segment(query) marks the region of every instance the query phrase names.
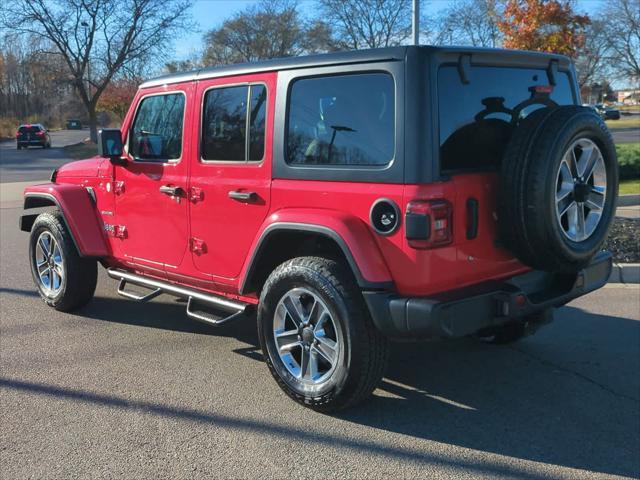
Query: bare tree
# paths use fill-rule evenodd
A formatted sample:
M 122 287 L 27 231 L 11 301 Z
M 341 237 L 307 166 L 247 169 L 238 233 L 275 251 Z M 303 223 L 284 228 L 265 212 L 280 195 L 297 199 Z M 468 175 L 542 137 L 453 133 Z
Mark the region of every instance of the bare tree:
M 483 47 L 497 47 L 501 42 L 501 34 L 497 24 L 501 15 L 500 8 L 496 0 L 456 0 L 452 5 L 445 9 L 436 19 L 437 31 L 434 40 L 436 44 L 446 44 L 469 45 Z
M 319 22 L 307 23 L 298 11 L 298 2 L 290 0 L 277 0 L 275 1 L 263 1 L 240 12 L 224 22 L 221 26 L 207 33 L 205 37 L 206 48 L 203 58 L 204 65 L 216 65 L 249 62 L 273 58 L 295 56 L 305 53 L 323 52 L 331 49 L 330 41 L 331 33 L 326 24 Z
M 585 27 L 585 45 L 579 52 L 575 60 L 575 66 L 579 85 L 581 89 L 589 85 L 594 82 L 602 82 L 609 72 L 610 60 L 610 33 L 604 20 L 592 20 L 590 24 Z
M 58 57 L 52 57 L 41 53 L 43 45 L 36 40 L 28 38 L 6 38 L 0 46 L 0 117 L 10 118 L 14 121 L 46 122 L 48 124 L 57 123 L 59 113 L 64 109 L 69 110 L 74 98 L 73 91 L 67 80 L 66 67 Z
M 158 61 L 167 50 L 173 37 L 188 26 L 188 9 L 191 3 L 186 0 L 15 0 L 9 9 L 6 5 L 0 13 L 0 22 L 10 33 L 44 39 L 52 48 L 47 53 L 61 57 L 66 65 L 71 81 L 88 113 L 92 141 L 97 141 L 97 125 L 96 106 L 101 95 L 115 76 L 132 68 Z
M 411 33 L 411 22 L 412 0 L 318 0 L 322 16 L 332 28 L 339 46 L 346 49 L 353 49 L 374 48 L 400 45 L 408 39 Z
M 612 65 L 619 76 L 640 83 L 640 0 L 610 0 L 604 10 L 604 16 L 607 20 L 607 32 L 610 40 L 610 44 Z

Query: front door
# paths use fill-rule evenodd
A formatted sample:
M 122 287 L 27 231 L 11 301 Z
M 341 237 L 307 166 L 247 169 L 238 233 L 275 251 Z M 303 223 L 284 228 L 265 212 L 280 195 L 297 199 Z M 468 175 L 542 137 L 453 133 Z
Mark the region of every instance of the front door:
M 189 145 L 184 140 L 186 104 L 189 100 L 191 85 L 174 87 L 171 91 L 163 88 L 159 91 L 143 91 L 139 96 L 135 114 L 127 130 L 126 152 L 128 161 L 126 165 L 115 167 L 113 187 L 116 207 L 116 223 L 113 234 L 120 237 L 120 257 L 130 264 L 143 267 L 148 270 L 154 270 L 163 275 L 165 270 L 175 270 L 180 265 L 187 250 L 188 238 L 188 201 L 186 197 L 189 150 Z
M 271 177 L 271 146 L 276 73 L 266 73 L 242 77 L 208 80 L 199 82 L 196 95 L 197 104 L 202 106 L 197 144 L 199 149 L 191 168 L 191 206 L 190 211 L 193 260 L 195 267 L 214 281 L 229 284 L 237 278 L 254 239 L 269 210 Z

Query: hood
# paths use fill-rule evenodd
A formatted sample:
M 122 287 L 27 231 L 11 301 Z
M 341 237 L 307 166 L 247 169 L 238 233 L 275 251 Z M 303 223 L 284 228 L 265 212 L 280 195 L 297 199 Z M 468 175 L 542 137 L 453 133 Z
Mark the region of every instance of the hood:
M 97 156 L 89 159 L 81 160 L 68 163 L 63 165 L 57 169 L 57 178 L 66 177 L 97 177 L 99 174 L 99 170 L 101 165 L 105 159 L 101 157 Z

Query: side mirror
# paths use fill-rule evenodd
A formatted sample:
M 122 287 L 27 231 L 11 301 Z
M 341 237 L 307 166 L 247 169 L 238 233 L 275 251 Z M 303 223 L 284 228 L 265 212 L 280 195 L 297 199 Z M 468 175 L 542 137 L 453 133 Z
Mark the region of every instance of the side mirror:
M 110 159 L 111 163 L 115 165 L 124 165 L 127 161 L 122 157 L 123 153 L 123 145 L 121 135 L 121 131 L 118 129 L 103 129 L 98 132 L 98 152 L 99 156 Z

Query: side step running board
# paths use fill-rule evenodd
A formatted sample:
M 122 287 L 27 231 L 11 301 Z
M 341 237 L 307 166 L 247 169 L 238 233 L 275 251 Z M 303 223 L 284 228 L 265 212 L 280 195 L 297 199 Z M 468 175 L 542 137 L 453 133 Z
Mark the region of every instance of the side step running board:
M 140 302 L 148 301 L 164 293 L 188 300 L 186 312 L 188 316 L 196 320 L 212 325 L 218 325 L 242 317 L 250 311 L 252 305 L 242 302 L 228 299 L 223 297 L 205 293 L 185 287 L 131 273 L 113 269 L 107 269 L 108 275 L 112 278 L 119 280 L 118 293 L 122 296 Z M 127 283 L 152 290 L 147 295 L 140 295 L 126 290 Z

